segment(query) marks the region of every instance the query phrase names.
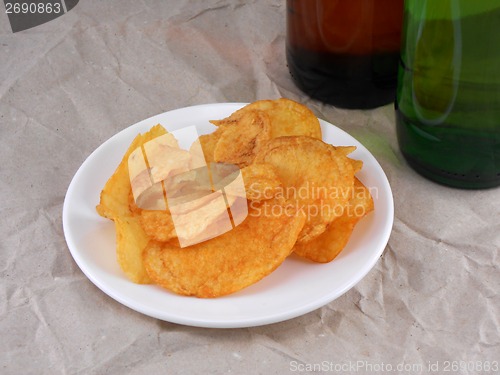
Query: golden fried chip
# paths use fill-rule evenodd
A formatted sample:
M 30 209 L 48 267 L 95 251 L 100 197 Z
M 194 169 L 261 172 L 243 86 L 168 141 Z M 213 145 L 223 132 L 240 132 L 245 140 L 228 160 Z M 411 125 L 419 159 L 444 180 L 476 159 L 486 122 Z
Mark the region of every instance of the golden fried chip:
M 188 171 L 190 163 L 192 157 L 190 152 L 180 148 L 176 145 L 172 146 L 168 143 L 173 136 L 170 133 L 154 139 L 154 141 L 145 143 L 144 147 L 143 147 L 150 167 L 149 172 L 151 178 L 155 183 L 160 182 L 168 178 L 168 177 Z
M 347 156 L 356 150 L 356 146 L 331 146 L 333 150 L 334 150 L 338 153 L 340 153 Z M 349 158 L 349 162 L 350 162 L 354 172 L 355 173 L 359 172 L 362 169 L 363 163 L 361 160 L 358 160 Z
M 352 195 L 343 215 L 332 222 L 328 227 L 324 233 L 308 242 L 296 245 L 294 249 L 295 253 L 314 262 L 326 263 L 332 261 L 344 248 L 347 244 L 356 224 L 374 208 L 373 200 L 369 190 L 355 177 L 355 181 Z
M 229 163 L 243 167 L 251 164 L 256 155 L 259 151 L 271 137 L 271 129 L 268 116 L 264 112 L 255 110 L 247 110 L 239 115 L 235 120 L 228 123 L 219 125 L 217 131 L 221 133 L 214 150 L 214 158 L 216 162 Z
M 242 224 L 222 235 L 183 249 L 169 243 L 150 242 L 144 253 L 144 262 L 148 273 L 155 283 L 178 294 L 208 298 L 226 295 L 242 289 L 258 281 L 269 274 L 281 264 L 290 253 L 304 222 L 304 216 L 285 209 L 285 204 L 276 200 L 268 200 L 249 209 L 249 214 Z M 280 213 L 270 208 L 276 205 L 282 208 Z
M 214 230 L 206 231 L 213 222 L 225 217 L 228 225 L 221 225 L 217 234 L 221 234 L 231 229 L 231 223 L 228 211 L 229 208 L 235 225 L 245 218 L 247 211 L 246 193 L 240 169 L 236 165 L 229 164 L 211 163 L 209 167 L 206 166 L 175 175 L 163 181 L 165 187 L 167 204 L 165 208 L 142 210 L 138 213 L 142 227 L 150 238 L 157 241 L 169 241 L 177 237 L 183 246 L 187 246 L 205 235 L 207 240 L 213 236 Z M 147 207 L 154 207 L 154 194 L 149 200 L 153 202 Z M 133 208 L 135 202 L 130 202 Z
M 122 270 L 129 279 L 135 283 L 146 284 L 152 282 L 144 267 L 142 256 L 143 250 L 149 241 L 148 237 L 143 230 L 137 217 L 124 215 L 125 216 L 119 216 L 114 219 L 116 232 L 116 239 L 117 245 L 116 252 L 118 262 Z
M 128 158 L 136 149 L 141 147 L 146 142 L 167 133 L 161 125 L 156 125 L 143 135 L 138 135 L 132 142 L 114 173 L 106 183 L 100 195 L 100 202 L 96 209 L 101 216 L 111 219 L 119 215 L 126 215 L 130 214 L 129 203 L 129 197 L 131 190 L 128 167 Z
M 172 218 L 175 224 L 177 237 L 180 243 L 184 247 L 194 244 L 200 236 L 203 237 L 208 226 L 213 223 L 217 222 L 221 219 L 226 218 L 226 224 L 220 226 L 218 234 L 224 233 L 231 229 L 231 223 L 227 209 L 235 203 L 236 197 L 228 194 L 224 195 L 222 191 L 218 190 L 200 199 L 204 203 L 194 209 L 189 209 L 193 206 L 191 201 L 186 201 L 186 203 L 170 207 Z M 205 236 L 205 240 L 211 238 L 212 234 Z M 205 198 L 211 198 L 207 201 Z
M 121 268 L 127 276 L 133 281 L 137 283 L 149 283 L 150 280 L 143 266 L 142 257 L 142 252 L 149 239 L 139 223 L 139 218 L 135 213 L 129 202 L 129 200 L 132 194 L 128 166 L 128 159 L 132 152 L 139 148 L 145 143 L 162 135 L 166 134 L 166 130 L 158 124 L 149 131 L 142 135 L 138 135 L 132 142 L 119 165 L 106 184 L 100 195 L 100 202 L 96 209 L 99 214 L 114 221 L 115 223 L 117 243 L 117 258 Z
M 143 229 L 146 234 L 150 239 L 162 242 L 170 241 L 177 238 L 178 234 L 176 230 L 176 226 L 182 231 L 181 235 L 185 237 L 194 238 L 203 233 L 210 224 L 227 212 L 227 205 L 222 207 L 215 202 L 216 197 L 212 191 L 203 191 L 199 190 L 168 201 L 174 204 L 173 209 L 174 218 L 172 212 L 169 208 L 161 210 L 139 210 L 136 214 Z M 232 196 L 227 196 L 227 203 L 230 205 L 234 204 L 236 197 Z M 200 215 L 206 215 L 206 220 L 200 220 Z M 185 233 L 187 229 L 190 233 Z
M 355 173 L 359 172 L 362 168 L 363 166 L 363 162 L 360 160 L 353 159 L 349 158 L 349 162 L 350 162 L 353 169 L 354 174 Z
M 209 134 L 201 135 L 198 140 L 201 145 L 206 163 L 215 162 L 214 155 L 215 148 L 220 137 L 222 133 L 219 128 L 213 132 Z
M 176 238 L 175 226 L 171 216 L 170 211 L 166 210 L 142 210 L 139 215 L 139 221 L 142 228 L 148 237 L 155 240 L 160 241 L 168 241 L 172 239 Z
M 320 139 L 322 138 L 321 127 L 318 119 L 310 109 L 303 105 L 290 99 L 282 98 L 275 100 L 260 100 L 247 105 L 234 113 L 228 118 L 221 120 L 214 120 L 210 122 L 217 126 L 225 125 L 233 121 L 237 121 L 238 117 L 247 111 L 258 110 L 265 112 L 269 117 L 271 125 L 271 137 L 275 138 L 283 136 L 298 136 L 302 135 Z
M 271 164 L 262 163 L 264 164 L 252 164 L 242 169 L 241 171 L 245 185 L 247 199 L 251 201 L 260 201 L 270 199 L 283 191 L 282 184 L 274 168 Z
M 268 163 L 275 167 L 277 173 L 285 189 L 285 197 L 294 201 L 298 208 L 304 211 L 307 217 L 306 222 L 298 238 L 299 243 L 307 242 L 322 233 L 333 220 L 342 215 L 344 208 L 347 204 L 354 181 L 354 174 L 352 166 L 342 149 L 338 150 L 320 140 L 314 138 L 301 136 L 275 138 L 268 142 L 265 150 L 256 156 L 255 164 Z

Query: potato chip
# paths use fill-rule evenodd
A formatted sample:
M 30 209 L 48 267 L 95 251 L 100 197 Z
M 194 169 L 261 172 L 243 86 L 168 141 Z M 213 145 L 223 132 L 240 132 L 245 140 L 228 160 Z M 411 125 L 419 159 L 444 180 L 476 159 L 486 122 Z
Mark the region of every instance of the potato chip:
M 262 163 L 264 164 L 252 164 L 246 167 L 241 170 L 246 190 L 246 196 L 249 201 L 260 201 L 270 199 L 274 197 L 278 194 L 283 191 L 282 183 L 277 174 L 274 167 L 270 164 Z
M 363 166 L 363 162 L 360 160 L 353 159 L 349 158 L 349 162 L 350 162 L 353 169 L 353 171 L 355 174 L 359 172 L 362 168 Z
M 114 219 L 116 231 L 116 235 L 117 249 L 116 247 L 117 260 L 122 270 L 129 279 L 135 283 L 146 284 L 152 282 L 144 267 L 142 256 L 143 251 L 149 241 L 149 237 L 145 233 L 142 228 L 137 217 L 124 215 L 126 216 L 119 216 Z
M 214 151 L 218 141 L 222 133 L 221 129 L 217 129 L 217 130 L 209 134 L 201 135 L 198 139 L 198 141 L 201 145 L 206 163 L 215 162 L 214 155 Z M 192 147 L 193 148 L 196 143 L 196 141 Z
M 282 191 L 282 185 L 273 167 L 269 164 L 253 164 L 241 169 L 241 172 L 245 186 L 245 191 L 239 193 L 225 190 L 228 206 L 227 208 L 231 208 L 237 198 L 243 198 L 253 201 L 260 201 L 270 199 L 274 197 Z M 140 216 L 140 222 L 145 232 L 151 239 L 162 242 L 170 241 L 177 237 L 174 224 L 170 210 L 144 210 L 137 208 L 132 196 L 128 204 L 135 213 Z M 211 199 L 210 195 L 213 191 L 201 190 L 197 190 L 197 185 L 192 184 L 197 180 L 195 176 L 185 181 L 186 176 L 177 175 L 171 179 L 172 183 L 180 187 L 178 191 L 179 198 L 169 199 L 169 202 L 176 202 L 180 200 L 184 201 L 183 206 L 190 205 L 186 211 L 192 211 L 195 218 L 199 214 L 194 211 L 203 204 L 208 204 Z M 228 185 L 223 170 L 218 177 L 222 180 L 216 185 L 223 185 L 216 188 L 220 189 Z M 203 228 L 199 227 L 198 232 L 207 231 L 208 226 L 212 224 L 207 222 Z M 204 195 L 207 199 L 206 201 L 200 200 Z M 214 229 L 208 232 L 215 232 Z
M 347 244 L 350 238 L 356 224 L 365 216 L 374 209 L 373 200 L 369 190 L 355 177 L 355 181 L 352 195 L 348 205 L 345 210 L 343 215 L 332 222 L 328 227 L 324 233 L 306 243 L 296 244 L 294 251 L 297 254 L 312 261 L 317 262 L 324 263 L 332 261 L 344 248 Z
M 237 122 L 241 115 L 248 111 L 258 110 L 266 113 L 269 117 L 271 125 L 271 138 L 275 138 L 283 136 L 299 136 L 301 135 L 321 139 L 322 135 L 319 121 L 312 111 L 304 105 L 289 99 L 283 98 L 275 100 L 260 100 L 247 105 L 234 113 L 228 118 L 221 120 L 213 120 L 210 122 L 217 126 L 225 125 Z
M 139 217 L 139 221 L 142 228 L 148 237 L 157 241 L 169 241 L 176 238 L 175 226 L 171 216 L 170 211 L 166 210 L 141 210 Z
M 225 194 L 220 190 L 217 191 L 212 192 L 207 196 L 199 198 L 205 203 L 194 209 L 185 208 L 193 205 L 191 201 L 186 201 L 186 203 L 173 206 L 170 206 L 170 211 L 175 225 L 177 237 L 182 247 L 188 246 L 196 243 L 201 236 L 204 240 L 212 237 L 212 233 L 204 238 L 205 231 L 209 225 L 222 219 L 226 218 L 225 225 L 221 225 L 217 234 L 221 234 L 231 230 L 231 223 L 227 207 L 231 207 L 236 202 L 236 196 Z M 205 198 L 211 198 L 207 201 Z
M 161 125 L 156 125 L 145 134 L 137 136 L 132 142 L 114 173 L 107 182 L 100 195 L 100 202 L 96 209 L 101 216 L 111 219 L 119 215 L 126 215 L 130 214 L 129 201 L 129 197 L 131 190 L 128 167 L 128 159 L 132 152 L 141 147 L 146 142 L 167 133 Z
M 300 210 L 304 211 L 307 217 L 306 222 L 298 238 L 298 243 L 304 243 L 321 234 L 332 221 L 343 214 L 343 209 L 346 205 L 353 185 L 354 177 L 352 166 L 342 149 L 336 149 L 320 140 L 314 138 L 301 136 L 275 138 L 268 143 L 266 149 L 256 157 L 255 164 L 268 163 L 275 167 L 277 173 L 285 188 L 285 197 L 294 201 Z
M 154 240 L 161 241 L 169 241 L 177 237 L 184 247 L 191 242 L 193 238 L 201 238 L 210 224 L 225 216 L 230 225 L 230 219 L 227 209 L 231 210 L 232 220 L 238 223 L 246 217 L 246 195 L 243 178 L 240 169 L 236 166 L 231 164 L 211 163 L 209 165 L 172 176 L 163 181 L 166 194 L 166 204 L 163 208 L 139 210 L 140 222 L 146 234 Z M 221 226 L 218 234 L 222 234 L 231 228 Z M 148 200 L 153 201 L 147 208 L 154 207 L 155 194 Z M 128 202 L 132 207 L 137 202 Z M 158 197 L 164 192 L 157 193 Z
M 356 146 L 331 146 L 333 150 L 334 150 L 339 153 L 346 155 L 346 156 L 350 154 L 356 150 Z M 358 172 L 362 169 L 363 163 L 361 160 L 359 160 L 348 158 L 350 159 L 348 159 L 351 164 L 354 173 Z
M 290 253 L 304 222 L 304 215 L 285 210 L 285 204 L 275 199 L 250 206 L 248 216 L 242 224 L 220 236 L 185 248 L 180 248 L 170 243 L 150 242 L 144 253 L 144 262 L 148 273 L 155 283 L 178 294 L 209 298 L 225 295 L 238 291 L 258 281 L 276 269 Z M 277 215 L 276 210 L 271 214 L 270 206 L 283 208 Z
M 255 156 L 269 139 L 285 136 L 303 135 L 321 139 L 321 129 L 318 119 L 306 106 L 288 99 L 281 98 L 277 100 L 263 100 L 252 103 L 244 107 L 222 120 L 210 120 L 215 125 L 219 128 L 211 134 L 200 136 L 200 142 L 208 162 L 214 160 L 220 162 L 233 163 L 243 167 L 251 164 Z
M 240 114 L 237 119 L 227 124 L 221 124 L 218 130 L 221 134 L 214 150 L 214 158 L 215 162 L 230 163 L 243 167 L 251 164 L 255 156 L 271 137 L 271 128 L 268 116 L 264 112 L 255 110 L 248 110 Z
M 174 218 L 172 212 L 169 208 L 161 210 L 135 210 L 136 214 L 143 229 L 146 234 L 150 239 L 162 242 L 170 241 L 178 237 L 176 226 L 182 231 L 181 235 L 193 238 L 201 235 L 212 222 L 215 221 L 225 213 L 227 217 L 227 206 L 221 207 L 214 202 L 215 197 L 212 191 L 203 191 L 199 190 L 173 199 Z M 228 201 L 229 207 L 235 203 L 236 197 L 232 196 L 228 196 Z M 206 220 L 196 220 L 203 214 L 207 215 Z M 189 229 L 189 234 L 184 231 Z
M 174 143 L 173 143 L 175 139 L 172 134 L 168 133 L 164 135 L 156 138 L 153 141 L 147 142 L 143 146 L 149 167 L 149 173 L 152 181 L 156 183 L 164 180 L 171 176 L 188 171 L 190 163 L 192 157 L 189 151 L 183 149 Z
M 129 204 L 129 200 L 132 194 L 128 168 L 128 159 L 132 152 L 139 148 L 145 143 L 162 135 L 166 134 L 165 129 L 158 124 L 149 131 L 143 135 L 139 135 L 134 139 L 116 170 L 107 182 L 100 196 L 100 202 L 96 209 L 99 214 L 114 221 L 115 223 L 117 243 L 117 258 L 121 268 L 128 278 L 137 283 L 149 283 L 150 280 L 143 266 L 142 257 L 142 252 L 149 239 L 139 223 L 139 218 L 134 212 Z

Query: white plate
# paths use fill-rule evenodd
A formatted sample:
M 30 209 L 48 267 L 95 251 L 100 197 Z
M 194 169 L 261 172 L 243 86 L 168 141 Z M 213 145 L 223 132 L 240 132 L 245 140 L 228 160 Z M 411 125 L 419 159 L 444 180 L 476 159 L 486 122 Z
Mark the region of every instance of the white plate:
M 115 257 L 115 232 L 113 223 L 99 216 L 95 210 L 101 189 L 114 171 L 132 140 L 140 132 L 144 132 L 159 122 L 171 131 L 192 125 L 197 126 L 201 133 L 210 133 L 214 128 L 207 120 L 224 118 L 241 107 L 244 103 L 226 103 L 201 105 L 174 110 L 144 120 L 120 132 L 98 147 L 85 161 L 75 175 L 67 191 L 63 211 L 63 227 L 67 243 L 73 257 L 83 272 L 97 287 L 119 302 L 139 312 L 165 321 L 194 326 L 224 328 L 256 326 L 283 321 L 312 311 L 332 301 L 350 289 L 364 277 L 376 263 L 388 242 L 393 222 L 393 200 L 389 183 L 380 165 L 364 146 L 348 134 L 325 121 L 321 121 L 324 141 L 337 145 L 354 145 L 358 148 L 351 156 L 364 161 L 364 167 L 357 177 L 371 189 L 374 196 L 375 210 L 358 224 L 347 246 L 335 260 L 327 264 L 316 264 L 304 261 L 295 256 L 290 257 L 272 274 L 255 284 L 235 294 L 214 299 L 203 299 L 176 295 L 157 286 L 134 284 L 127 279 L 120 269 Z

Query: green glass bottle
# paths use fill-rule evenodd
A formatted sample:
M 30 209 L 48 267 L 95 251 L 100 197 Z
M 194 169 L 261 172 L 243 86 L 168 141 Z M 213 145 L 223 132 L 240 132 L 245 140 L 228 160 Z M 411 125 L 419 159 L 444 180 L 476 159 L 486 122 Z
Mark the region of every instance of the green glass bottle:
M 406 0 L 396 103 L 396 123 L 399 146 L 408 163 L 417 171 L 428 178 L 443 184 L 463 188 L 484 188 L 500 186 L 500 0 Z

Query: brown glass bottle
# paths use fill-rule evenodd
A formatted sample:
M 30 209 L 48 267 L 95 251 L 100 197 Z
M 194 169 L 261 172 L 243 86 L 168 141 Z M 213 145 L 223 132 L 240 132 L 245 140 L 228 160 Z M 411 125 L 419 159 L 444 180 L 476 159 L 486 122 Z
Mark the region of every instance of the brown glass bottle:
M 395 98 L 403 7 L 403 0 L 287 0 L 287 61 L 290 72 L 298 87 L 312 97 L 327 103 L 346 108 L 372 108 L 392 102 Z

